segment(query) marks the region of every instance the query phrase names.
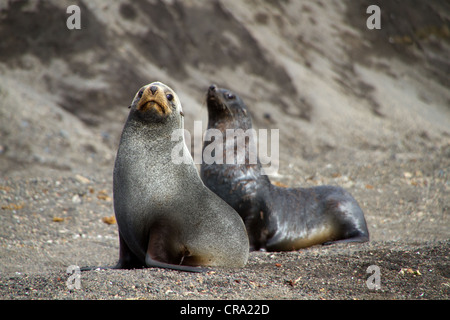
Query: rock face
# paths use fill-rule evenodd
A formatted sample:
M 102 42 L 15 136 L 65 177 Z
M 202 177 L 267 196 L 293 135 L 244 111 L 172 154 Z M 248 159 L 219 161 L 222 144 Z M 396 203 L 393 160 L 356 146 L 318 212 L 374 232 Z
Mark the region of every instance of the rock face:
M 262 128 L 280 128 L 280 169 L 298 161 L 300 167 L 307 166 L 306 160 L 331 161 L 338 155 L 357 160 L 363 152 L 370 158 L 381 154 L 416 153 L 448 143 L 450 122 L 449 62 L 448 57 L 450 38 L 448 4 L 435 1 L 405 6 L 395 2 L 381 1 L 381 30 L 369 30 L 366 26 L 368 1 L 355 3 L 323 4 L 312 1 L 209 1 L 119 1 L 112 3 L 80 1 L 81 30 L 69 30 L 66 26 L 68 1 L 13 1 L 2 5 L 0 19 L 0 64 L 1 128 L 0 171 L 9 174 L 38 169 L 74 170 L 79 166 L 96 168 L 98 164 L 111 165 L 127 106 L 138 87 L 158 79 L 169 83 L 179 91 L 186 114 L 186 129 L 192 130 L 194 120 L 206 120 L 204 95 L 209 84 L 213 82 L 238 92 L 250 107 L 256 125 Z

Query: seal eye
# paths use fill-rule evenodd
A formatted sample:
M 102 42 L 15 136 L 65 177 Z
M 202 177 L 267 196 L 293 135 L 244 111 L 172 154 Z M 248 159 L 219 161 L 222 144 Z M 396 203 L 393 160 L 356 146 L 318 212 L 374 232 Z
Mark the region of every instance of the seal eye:
M 174 97 L 173 95 L 169 93 L 169 94 L 166 95 L 166 98 L 170 101 L 172 101 Z
M 235 99 L 235 95 L 231 93 L 226 93 L 225 96 L 228 100 L 232 100 Z
M 138 94 L 138 98 L 141 98 L 143 94 L 143 90 L 140 90 Z

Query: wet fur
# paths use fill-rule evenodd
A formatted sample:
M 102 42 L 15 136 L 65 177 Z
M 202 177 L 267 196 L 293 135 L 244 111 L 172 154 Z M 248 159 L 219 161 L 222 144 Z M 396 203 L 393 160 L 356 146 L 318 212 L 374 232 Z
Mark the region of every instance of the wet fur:
M 364 242 L 370 239 L 363 212 L 354 198 L 342 188 L 333 186 L 322 186 L 311 188 L 284 188 L 273 185 L 267 176 L 261 174 L 261 165 L 259 161 L 255 164 L 209 164 L 203 163 L 201 167 L 201 178 L 206 185 L 235 209 L 240 215 L 246 226 L 250 244 L 252 250 L 284 251 L 295 250 L 317 244 L 329 244 L 335 242 Z M 215 128 L 223 132 L 227 129 L 241 129 L 246 130 L 252 128 L 251 118 L 243 101 L 238 96 L 226 89 L 220 89 L 213 85 L 209 90 L 207 95 L 208 117 L 208 129 Z M 207 147 L 211 142 L 205 141 L 203 148 Z M 246 159 L 248 162 L 248 146 L 246 146 Z M 224 147 L 224 158 L 226 152 Z

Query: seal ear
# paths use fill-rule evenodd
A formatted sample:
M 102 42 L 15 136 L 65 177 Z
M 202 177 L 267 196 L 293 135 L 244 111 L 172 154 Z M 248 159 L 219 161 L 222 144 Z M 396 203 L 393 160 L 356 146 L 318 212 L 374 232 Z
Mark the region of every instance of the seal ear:
M 180 111 L 180 114 L 183 118 L 184 116 L 184 115 L 183 111 Z

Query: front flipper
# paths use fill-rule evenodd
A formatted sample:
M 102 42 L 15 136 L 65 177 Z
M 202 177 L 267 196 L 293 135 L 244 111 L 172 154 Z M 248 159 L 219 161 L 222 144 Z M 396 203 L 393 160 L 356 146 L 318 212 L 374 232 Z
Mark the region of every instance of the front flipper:
M 147 267 L 151 267 L 164 268 L 176 270 L 180 271 L 193 272 L 197 272 L 197 273 L 209 271 L 209 269 L 208 268 L 179 265 L 161 262 L 156 260 L 152 259 L 148 253 L 147 254 L 145 260 Z
M 149 235 L 149 240 L 146 254 L 145 261 L 147 267 L 156 267 L 191 272 L 204 272 L 209 270 L 207 268 L 195 267 L 196 263 L 192 263 L 192 257 L 188 249 L 179 237 L 179 232 L 175 226 L 169 221 L 163 221 L 161 220 L 152 224 Z
M 126 243 L 121 235 L 119 230 L 119 243 L 120 247 L 119 252 L 119 260 L 115 266 L 110 267 L 94 266 L 96 267 L 88 266 L 80 268 L 81 271 L 101 270 L 116 269 L 137 269 L 145 267 L 145 266 L 134 254 L 130 249 Z

